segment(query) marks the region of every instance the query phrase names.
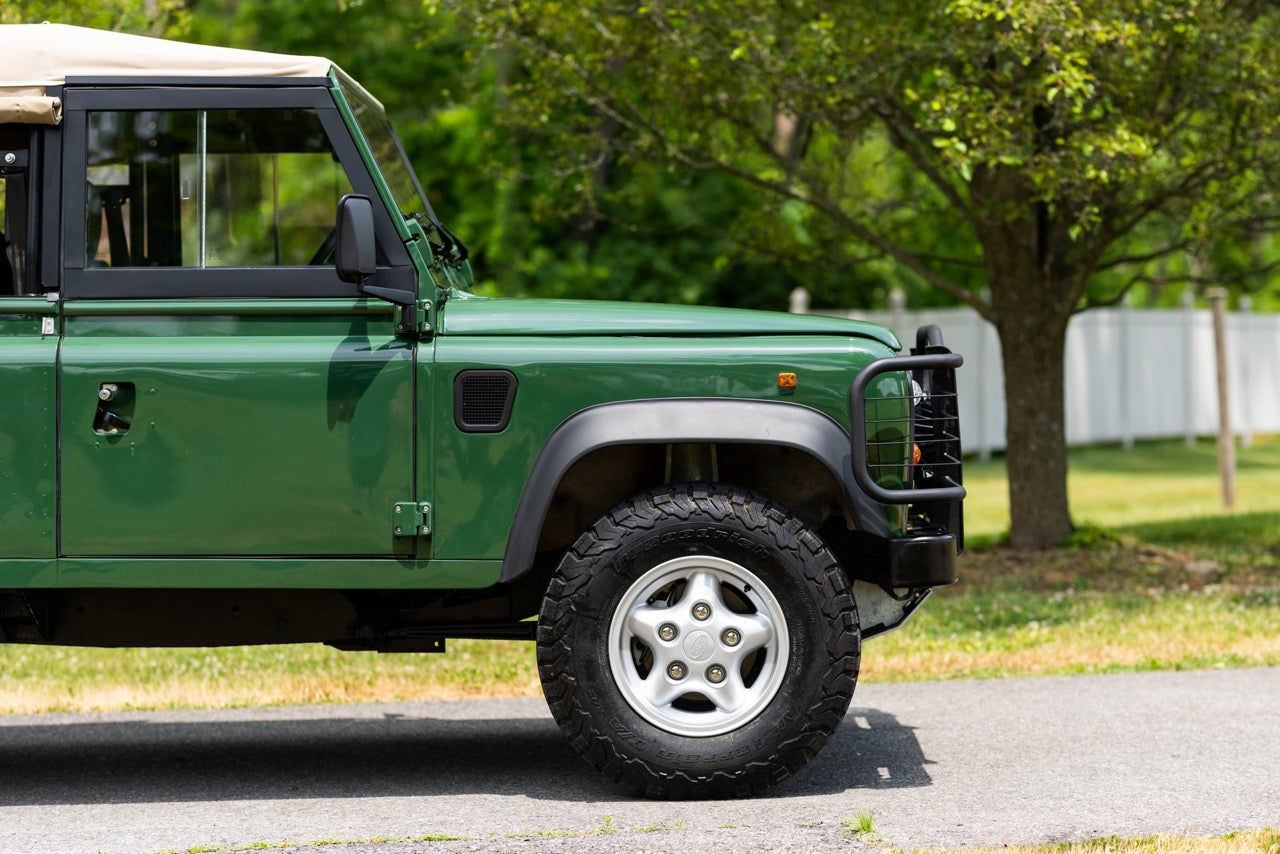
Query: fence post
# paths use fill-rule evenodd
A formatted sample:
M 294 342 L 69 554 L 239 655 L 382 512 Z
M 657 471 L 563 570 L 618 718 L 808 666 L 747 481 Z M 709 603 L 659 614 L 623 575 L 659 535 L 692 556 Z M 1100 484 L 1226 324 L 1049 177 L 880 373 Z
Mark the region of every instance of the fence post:
M 1219 423 L 1217 445 L 1224 506 L 1228 509 L 1235 508 L 1235 448 L 1230 416 L 1229 389 L 1225 336 L 1226 292 L 1225 288 L 1213 288 L 1208 293 L 1213 320 L 1215 364 L 1216 368 Z
M 808 314 L 811 303 L 811 297 L 807 289 L 801 286 L 797 286 L 789 295 L 789 312 L 797 314 Z
M 1130 393 L 1132 368 L 1131 359 L 1132 317 L 1133 313 L 1131 293 L 1126 291 L 1122 298 L 1120 308 L 1120 362 L 1119 371 L 1120 417 L 1121 421 L 1120 428 L 1122 447 L 1127 450 L 1132 449 L 1134 444 L 1132 421 L 1132 411 L 1133 401 Z
M 1189 285 L 1183 292 L 1180 299 L 1182 310 L 1183 334 L 1183 348 L 1184 359 L 1183 370 L 1185 394 L 1184 399 L 1184 443 L 1188 446 L 1194 445 L 1196 438 L 1196 422 L 1197 410 L 1195 404 L 1196 391 L 1195 376 L 1195 369 L 1197 362 L 1194 350 L 1196 318 L 1195 313 L 1195 290 Z
M 977 398 L 976 405 L 970 406 L 971 418 L 978 441 L 978 458 L 984 462 L 992 458 L 992 443 L 989 439 L 988 419 L 990 410 L 989 385 L 985 379 L 988 373 L 987 332 L 985 319 L 975 312 L 972 316 L 976 331 L 976 350 L 973 367 L 969 369 L 977 379 Z
M 1251 341 L 1251 320 L 1249 315 L 1252 310 L 1252 299 L 1247 295 L 1241 295 L 1238 300 L 1238 315 L 1235 322 L 1234 350 L 1238 367 L 1239 388 L 1243 390 L 1241 405 L 1240 443 L 1243 448 L 1252 448 L 1254 436 L 1254 403 L 1255 393 L 1250 382 L 1251 364 L 1249 349 Z
M 899 288 L 894 288 L 889 295 L 889 300 L 892 319 L 892 327 L 896 334 L 902 336 L 904 342 L 914 343 L 914 337 L 908 333 L 913 331 L 906 328 L 908 324 L 907 315 L 907 299 L 905 293 Z

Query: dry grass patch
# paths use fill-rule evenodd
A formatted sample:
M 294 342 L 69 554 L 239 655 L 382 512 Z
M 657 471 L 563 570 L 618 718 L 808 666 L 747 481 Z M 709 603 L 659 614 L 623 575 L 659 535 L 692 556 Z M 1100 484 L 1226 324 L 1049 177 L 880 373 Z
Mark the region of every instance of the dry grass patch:
M 1081 842 L 1031 846 L 1008 846 L 965 849 L 965 854 L 1280 854 L 1280 830 L 1273 828 L 1236 832 L 1214 837 L 1193 837 L 1178 835 L 1159 835 L 1136 839 L 1104 838 Z
M 237 647 L 210 649 L 103 649 L 0 645 L 0 666 L 6 674 L 6 690 L 0 693 L 0 712 L 103 711 L 133 709 L 216 708 L 270 705 L 541 696 L 531 642 L 451 641 L 446 654 L 388 654 L 342 652 L 319 645 Z
M 868 643 L 863 659 L 863 678 L 875 682 L 1144 670 L 1280 665 L 1280 547 L 1280 514 L 1257 514 L 1249 524 L 1236 520 L 1216 531 L 1216 522 L 1195 522 L 1196 537 L 1184 537 L 1165 525 L 1162 545 L 1132 533 L 1112 535 L 1085 528 L 1074 547 L 1035 555 L 998 547 L 974 550 L 961 557 L 961 584 L 940 590 L 904 629 Z
M 1266 608 L 1241 610 L 1229 600 L 1177 596 L 1164 601 L 1153 601 L 1140 614 L 1121 603 L 1100 600 L 1086 605 L 1096 616 L 1076 623 L 1046 625 L 1033 618 L 1022 624 L 961 633 L 946 631 L 945 622 L 922 613 L 916 626 L 869 643 L 863 658 L 862 680 L 891 682 L 949 678 L 969 678 L 1280 665 L 1280 637 L 1274 632 L 1280 615 L 1280 595 L 1273 595 Z

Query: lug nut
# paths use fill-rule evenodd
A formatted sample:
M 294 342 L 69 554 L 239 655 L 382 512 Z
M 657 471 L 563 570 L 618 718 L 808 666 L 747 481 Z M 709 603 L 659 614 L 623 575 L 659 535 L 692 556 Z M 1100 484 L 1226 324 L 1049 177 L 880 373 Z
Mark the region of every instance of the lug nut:
M 726 671 L 721 665 L 712 665 L 706 669 L 706 679 L 713 684 L 718 684 L 724 681 L 726 677 Z
M 739 631 L 735 629 L 726 629 L 722 634 L 721 638 L 723 643 L 727 646 L 733 647 L 739 644 L 741 640 L 741 636 Z
M 658 636 L 664 641 L 671 641 L 676 637 L 677 633 L 676 627 L 673 624 L 667 623 L 660 626 L 658 630 Z
M 693 606 L 692 611 L 694 618 L 700 621 L 705 621 L 711 616 L 711 609 L 709 605 L 703 602 L 699 602 Z
M 686 675 L 686 667 L 682 662 L 676 661 L 669 664 L 667 668 L 667 675 L 674 680 L 682 680 Z

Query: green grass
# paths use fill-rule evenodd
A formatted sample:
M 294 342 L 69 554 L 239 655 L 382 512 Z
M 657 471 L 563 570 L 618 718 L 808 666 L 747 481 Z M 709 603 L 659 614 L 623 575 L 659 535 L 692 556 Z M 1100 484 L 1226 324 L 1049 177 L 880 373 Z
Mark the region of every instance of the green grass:
M 860 840 L 865 843 L 873 844 L 882 841 L 880 836 L 875 827 L 873 814 L 868 811 L 861 811 L 853 818 L 848 818 L 841 820 L 842 834 L 846 840 Z
M 1206 442 L 1188 448 L 1177 442 L 1142 444 L 1132 450 L 1092 448 L 1072 452 L 1070 484 L 1077 521 L 1083 523 L 1067 548 L 1041 554 L 1023 555 L 995 545 L 1008 525 L 1006 485 L 1000 461 L 971 464 L 966 472 L 966 523 L 972 547 L 960 558 L 961 583 L 938 591 L 903 629 L 867 643 L 863 658 L 863 680 L 882 681 L 1191 668 L 1280 665 L 1280 495 L 1280 442 L 1272 436 L 1240 451 L 1239 504 L 1234 514 L 1220 509 L 1214 445 Z M 0 645 L 0 672 L 6 674 L 0 712 L 24 712 L 203 707 L 540 695 L 531 642 L 451 641 L 445 655 L 386 655 L 338 652 L 320 645 L 126 650 Z
M 1117 447 L 1097 447 L 1071 450 L 1068 489 L 1075 522 L 1107 528 L 1170 522 L 1192 531 L 1202 523 L 1227 526 L 1241 514 L 1280 513 L 1280 436 L 1257 437 L 1251 448 L 1238 448 L 1236 517 L 1223 514 L 1215 443 L 1203 440 L 1189 447 L 1179 441 L 1142 443 L 1127 451 Z M 1008 531 L 1009 517 L 1007 482 L 1002 458 L 984 462 L 966 461 L 965 482 L 969 495 L 965 503 L 966 531 L 976 544 L 990 543 Z M 1271 516 L 1272 536 L 1277 527 Z
M 905 628 L 868 645 L 862 678 L 885 681 L 1271 665 L 1280 660 L 1280 504 L 1280 442 L 1270 436 L 1239 452 L 1237 510 L 1229 513 L 1221 507 L 1215 445 L 1205 442 L 1188 447 L 1179 442 L 1144 443 L 1129 451 L 1118 448 L 1092 448 L 1072 451 L 1069 484 L 1078 530 L 1062 550 L 1026 555 L 997 546 L 1008 527 L 1006 483 L 1001 462 L 976 463 L 966 469 L 966 528 L 975 544 L 960 560 L 961 584 L 940 590 Z

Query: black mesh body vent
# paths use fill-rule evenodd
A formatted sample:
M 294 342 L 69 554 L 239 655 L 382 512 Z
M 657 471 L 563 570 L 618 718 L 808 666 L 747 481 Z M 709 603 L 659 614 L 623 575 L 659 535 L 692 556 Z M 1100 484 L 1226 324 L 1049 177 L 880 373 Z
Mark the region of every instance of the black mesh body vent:
M 454 392 L 454 420 L 458 428 L 464 432 L 477 433 L 499 432 L 505 429 L 510 419 L 517 386 L 517 378 L 508 370 L 468 370 L 456 374 Z

